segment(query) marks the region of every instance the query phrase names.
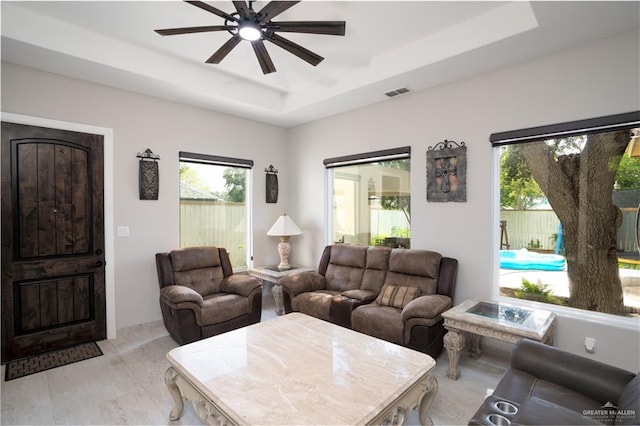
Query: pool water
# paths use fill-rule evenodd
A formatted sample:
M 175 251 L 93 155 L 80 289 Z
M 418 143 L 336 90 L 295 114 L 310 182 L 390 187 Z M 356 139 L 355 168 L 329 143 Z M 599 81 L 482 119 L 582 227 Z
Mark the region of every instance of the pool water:
M 563 256 L 554 254 L 546 254 L 531 252 L 525 249 L 519 250 L 500 250 L 500 269 L 528 270 L 561 271 L 566 269 L 566 261 Z

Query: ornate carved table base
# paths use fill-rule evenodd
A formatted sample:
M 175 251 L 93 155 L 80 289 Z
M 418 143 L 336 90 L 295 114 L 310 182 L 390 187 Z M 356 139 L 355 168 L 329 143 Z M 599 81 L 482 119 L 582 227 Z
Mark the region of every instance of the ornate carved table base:
M 551 345 L 553 344 L 553 325 L 555 321 L 555 315 L 551 312 L 539 310 L 529 310 L 512 306 L 506 303 L 471 301 L 466 301 L 443 314 L 444 320 L 444 326 L 448 331 L 443 340 L 447 352 L 449 367 L 446 373 L 448 378 L 456 381 L 459 376 L 459 361 L 461 352 L 465 345 L 464 337 L 461 332 L 469 333 L 471 342 L 470 349 L 470 357 L 476 359 L 481 355 L 480 340 L 481 336 L 488 337 L 507 342 L 514 343 L 523 338 L 527 338 Z M 518 314 L 525 314 L 521 321 L 512 321 L 506 318 L 504 314 L 498 315 L 495 318 L 468 312 L 478 304 L 491 305 L 492 308 L 497 307 L 519 311 Z
M 294 266 L 289 269 L 281 270 L 274 266 L 268 266 L 266 267 L 259 267 L 251 268 L 248 272 L 249 275 L 256 277 L 263 281 L 267 281 L 273 283 L 272 289 L 272 293 L 275 302 L 277 315 L 284 315 L 283 291 L 282 286 L 278 283 L 286 276 L 308 271 L 313 271 L 313 268 Z
M 438 383 L 436 378 L 431 373 L 423 380 L 418 382 L 403 395 L 383 413 L 370 424 L 395 425 L 402 425 L 406 424 L 408 414 L 413 410 L 418 410 L 418 416 L 421 425 L 433 425 L 433 421 L 427 413 L 438 391 Z
M 174 401 L 174 407 L 171 411 L 169 416 L 171 421 L 175 421 L 181 418 L 184 407 L 184 400 L 191 401 L 195 412 L 198 417 L 204 424 L 211 425 L 230 425 L 235 423 L 226 416 L 222 410 L 210 401 L 172 367 L 169 367 L 165 374 L 165 383 Z

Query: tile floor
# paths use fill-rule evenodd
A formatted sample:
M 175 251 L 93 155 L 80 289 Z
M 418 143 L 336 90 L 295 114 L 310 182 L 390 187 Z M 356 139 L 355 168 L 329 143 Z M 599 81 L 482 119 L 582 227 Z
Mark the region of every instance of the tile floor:
M 6 425 L 153 425 L 174 424 L 179 425 L 200 424 L 190 405 L 186 404 L 182 418 L 175 422 L 170 422 L 167 417 L 173 402 L 164 384 L 164 373 L 168 366 L 164 355 L 177 345 L 168 335 L 160 321 L 119 331 L 116 339 L 98 342 L 105 355 L 4 383 L 4 365 L 1 372 L 0 393 L 1 404 L 0 423 Z M 437 360 L 435 375 L 439 383 L 439 390 L 430 412 L 434 423 L 438 425 L 452 425 L 465 424 L 483 400 L 487 389 L 495 387 L 506 367 L 508 355 L 504 353 L 487 353 L 477 360 L 472 360 L 463 354 L 461 361 L 461 377 L 456 381 L 449 380 L 445 374 L 448 363 L 445 352 Z M 268 320 L 276 316 L 268 283 L 264 288 L 262 321 Z M 418 424 L 417 414 L 413 412 L 408 419 L 408 424 Z

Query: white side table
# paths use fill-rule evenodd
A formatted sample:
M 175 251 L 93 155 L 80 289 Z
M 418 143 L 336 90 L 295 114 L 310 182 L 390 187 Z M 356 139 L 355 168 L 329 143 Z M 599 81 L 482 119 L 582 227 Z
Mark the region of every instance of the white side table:
M 276 265 L 270 266 L 256 267 L 249 269 L 248 274 L 259 279 L 273 283 L 272 291 L 275 301 L 277 315 L 284 315 L 283 292 L 280 282 L 284 277 L 302 272 L 312 271 L 316 270 L 314 268 L 298 266 L 293 266 L 289 269 L 285 270 L 280 270 Z

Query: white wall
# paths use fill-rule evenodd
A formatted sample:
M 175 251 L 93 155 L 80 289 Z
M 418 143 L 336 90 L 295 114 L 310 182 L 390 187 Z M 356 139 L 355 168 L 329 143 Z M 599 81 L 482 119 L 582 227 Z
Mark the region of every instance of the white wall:
M 113 129 L 115 166 L 114 184 L 115 226 L 130 226 L 131 237 L 115 239 L 116 321 L 119 328 L 160 319 L 157 282 L 153 254 L 178 246 L 178 150 L 254 159 L 254 251 L 256 264 L 277 262 L 276 239 L 264 235 L 279 214 L 287 210 L 305 234 L 292 237 L 292 262 L 316 266 L 325 242 L 325 170 L 321 161 L 326 158 L 408 145 L 412 146 L 412 247 L 437 250 L 460 261 L 456 303 L 471 298 L 491 298 L 494 294 L 494 265 L 491 249 L 498 244 L 499 230 L 492 197 L 493 185 L 493 152 L 488 141 L 490 133 L 632 111 L 640 109 L 639 33 L 634 32 L 516 66 L 421 92 L 417 92 L 288 130 L 169 102 L 11 64 L 2 63 L 2 111 L 98 126 Z M 640 331 L 563 317 L 558 320 L 557 346 L 587 355 L 581 347 L 585 336 L 596 337 L 599 349 L 593 357 L 632 370 L 640 370 Z M 426 203 L 426 148 L 446 139 L 467 143 L 467 203 Z M 149 147 L 160 156 L 160 200 L 138 201 L 137 153 Z M 264 204 L 264 168 L 271 164 L 279 169 L 280 201 L 276 204 Z
M 114 226 L 130 226 L 131 237 L 115 237 L 115 258 L 105 260 L 115 263 L 115 295 L 116 327 L 120 328 L 161 319 L 158 301 L 158 287 L 154 256 L 156 252 L 166 251 L 179 247 L 179 220 L 178 151 L 185 151 L 249 159 L 254 160 L 253 222 L 256 263 L 277 263 L 277 238 L 267 237 L 265 233 L 285 208 L 290 191 L 286 184 L 290 179 L 285 166 L 286 156 L 286 130 L 278 127 L 161 100 L 3 62 L 2 67 L 2 112 L 20 114 L 113 129 L 114 153 Z M 138 199 L 138 160 L 135 155 L 147 148 L 160 155 L 160 184 L 159 201 L 142 201 Z M 281 170 L 280 198 L 278 204 L 265 204 L 265 168 L 270 164 Z
M 296 242 L 296 250 L 304 255 L 303 263 L 316 264 L 324 244 L 325 198 L 318 197 L 318 188 L 325 186 L 325 172 L 322 159 L 408 145 L 412 146 L 412 247 L 435 250 L 460 260 L 455 303 L 472 298 L 494 298 L 494 263 L 491 250 L 499 243 L 499 228 L 493 201 L 493 152 L 488 139 L 491 133 L 640 110 L 639 34 L 633 32 L 506 69 L 499 70 L 466 80 L 384 101 L 374 105 L 293 128 L 289 133 L 292 174 L 298 177 L 290 197 L 298 202 L 290 209 L 304 233 Z M 585 336 L 596 337 L 600 350 L 593 357 L 634 370 L 640 370 L 640 333 L 637 326 L 625 329 L 608 327 L 562 317 L 558 319 L 557 346 L 587 355 L 582 346 Z M 426 150 L 444 139 L 467 143 L 467 203 L 432 203 L 426 201 Z

